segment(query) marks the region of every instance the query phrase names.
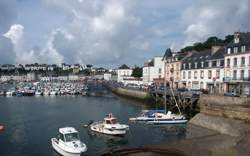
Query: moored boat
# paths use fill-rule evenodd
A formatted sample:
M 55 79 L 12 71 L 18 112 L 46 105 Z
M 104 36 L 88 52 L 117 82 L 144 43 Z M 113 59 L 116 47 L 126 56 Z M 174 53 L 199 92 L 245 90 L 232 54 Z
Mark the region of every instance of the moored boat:
M 81 142 L 79 138 L 79 134 L 77 130 L 75 128 L 71 127 L 65 127 L 59 129 L 59 138 L 52 138 L 51 141 L 53 149 L 58 153 L 64 156 L 80 156 L 82 152 L 83 153 L 87 151 L 87 146 L 83 143 Z
M 111 114 L 108 115 L 108 116 L 104 118 L 104 121 L 94 122 L 89 126 L 92 131 L 105 134 L 110 135 L 122 136 L 126 134 L 126 133 L 129 129 L 129 126 L 124 124 L 121 124 L 117 122 L 117 118 L 116 118 Z
M 185 117 L 184 115 L 178 114 L 173 114 L 171 113 L 173 112 L 169 111 L 166 113 L 155 113 L 155 117 L 154 120 L 148 121 L 147 122 L 147 123 L 156 124 L 179 124 L 186 123 L 188 121 Z

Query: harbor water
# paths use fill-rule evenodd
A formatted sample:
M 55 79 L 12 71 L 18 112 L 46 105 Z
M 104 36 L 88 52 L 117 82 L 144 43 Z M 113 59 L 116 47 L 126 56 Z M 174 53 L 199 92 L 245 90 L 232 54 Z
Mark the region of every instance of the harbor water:
M 106 91 L 105 94 L 100 96 L 48 96 L 16 97 L 0 97 L 0 124 L 5 125 L 5 131 L 0 133 L 0 156 L 57 156 L 57 153 L 52 150 L 50 139 L 53 137 L 57 137 L 57 132 L 60 127 L 71 126 L 76 128 L 80 134 L 80 139 L 88 146 L 88 151 L 83 155 L 98 155 L 111 150 L 134 147 L 138 147 L 146 145 L 171 142 L 179 140 L 185 137 L 185 125 L 178 125 L 158 126 L 140 123 L 132 123 L 128 121 L 129 117 L 134 117 L 140 113 L 142 109 L 147 108 L 143 104 L 116 96 Z M 98 135 L 90 132 L 89 129 L 82 127 L 91 120 L 97 121 L 102 120 L 109 113 L 113 113 L 121 123 L 127 124 L 131 127 L 129 133 L 124 137 L 114 137 L 103 135 Z

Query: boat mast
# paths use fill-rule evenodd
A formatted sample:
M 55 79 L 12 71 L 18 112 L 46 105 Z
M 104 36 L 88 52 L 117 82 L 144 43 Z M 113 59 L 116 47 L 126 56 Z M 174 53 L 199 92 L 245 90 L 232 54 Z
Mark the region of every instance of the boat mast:
M 166 113 L 166 58 L 164 61 L 164 105 L 165 115 Z

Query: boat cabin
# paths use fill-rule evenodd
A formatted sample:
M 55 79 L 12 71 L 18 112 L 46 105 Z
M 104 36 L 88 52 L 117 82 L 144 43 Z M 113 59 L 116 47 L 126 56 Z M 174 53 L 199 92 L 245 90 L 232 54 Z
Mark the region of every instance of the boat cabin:
M 61 128 L 59 129 L 59 133 L 58 138 L 59 136 L 58 140 L 60 140 L 64 142 L 69 142 L 81 140 L 79 138 L 78 130 L 77 132 L 76 129 L 72 127 L 64 127 L 66 128 Z
M 111 115 L 113 114 L 109 114 L 105 119 L 104 117 L 105 124 L 116 124 L 117 123 L 117 119 L 116 118 Z

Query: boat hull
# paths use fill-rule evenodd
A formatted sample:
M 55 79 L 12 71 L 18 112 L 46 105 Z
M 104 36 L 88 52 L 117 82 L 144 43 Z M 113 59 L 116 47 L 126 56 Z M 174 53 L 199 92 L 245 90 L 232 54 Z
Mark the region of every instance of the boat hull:
M 97 123 L 92 123 L 90 126 L 90 130 L 94 131 L 95 132 L 104 134 L 109 135 L 120 136 L 124 136 L 126 134 L 127 130 L 128 129 L 118 129 L 120 130 L 112 129 L 108 129 L 103 127 L 101 123 L 99 123 L 95 122 Z
M 53 149 L 59 154 L 63 156 L 80 156 L 81 154 L 81 152 L 77 153 L 72 153 L 64 150 L 60 147 L 55 138 L 52 138 L 51 141 Z
M 187 123 L 188 120 L 184 119 L 180 120 L 159 120 L 149 121 L 146 123 L 155 124 L 183 124 Z

